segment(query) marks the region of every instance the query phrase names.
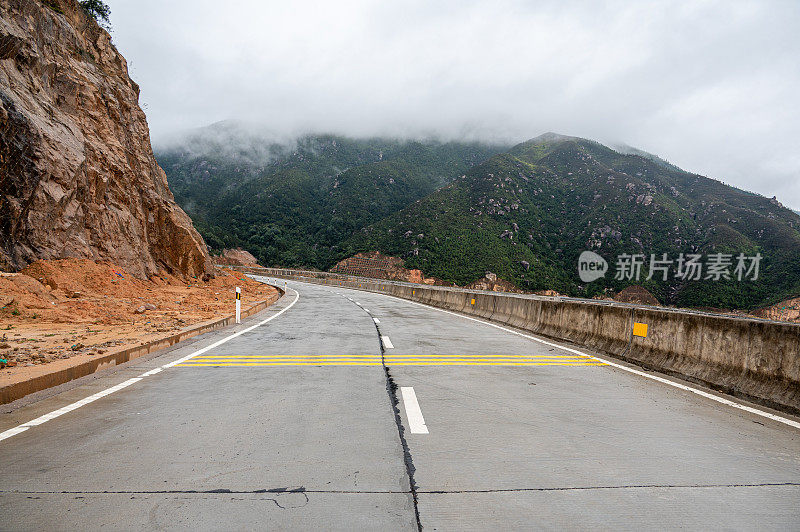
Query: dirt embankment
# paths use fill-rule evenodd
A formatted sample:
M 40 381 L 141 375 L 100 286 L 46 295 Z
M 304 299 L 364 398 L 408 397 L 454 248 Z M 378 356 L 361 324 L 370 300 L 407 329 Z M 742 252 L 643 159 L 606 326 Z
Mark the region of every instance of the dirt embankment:
M 660 304 L 656 297 L 646 289 L 644 287 L 637 285 L 631 285 L 622 290 L 613 297 L 613 300 L 618 302 L 640 304 L 655 306 Z
M 447 283 L 434 277 L 425 277 L 420 269 L 406 269 L 404 261 L 400 258 L 384 255 L 376 251 L 359 253 L 339 262 L 328 271 L 334 273 L 397 281 L 409 282 L 421 284 L 445 286 L 452 286 L 452 283 Z
M 525 293 L 525 292 L 512 283 L 498 278 L 493 272 L 486 272 L 485 276 L 465 286 L 465 288 L 475 290 L 486 290 L 498 292 L 519 293 Z
M 249 252 L 240 248 L 233 249 L 226 249 L 219 255 L 213 256 L 212 260 L 215 264 L 222 265 L 247 266 L 258 266 L 257 259 Z
M 218 318 L 233 313 L 235 286 L 241 287 L 243 308 L 274 296 L 278 291 L 229 270 L 220 270 L 215 277 L 208 276 L 184 282 L 163 272 L 146 280 L 137 279 L 111 262 L 82 259 L 37 261 L 17 274 L 0 274 L 0 369 L 0 386 L 27 374 L 42 373 L 50 370 L 50 365 L 63 367 L 113 349 L 121 349 L 169 335 L 188 326 Z
M 800 298 L 795 298 L 786 300 L 774 305 L 753 311 L 751 315 L 761 318 L 796 323 L 800 323 Z

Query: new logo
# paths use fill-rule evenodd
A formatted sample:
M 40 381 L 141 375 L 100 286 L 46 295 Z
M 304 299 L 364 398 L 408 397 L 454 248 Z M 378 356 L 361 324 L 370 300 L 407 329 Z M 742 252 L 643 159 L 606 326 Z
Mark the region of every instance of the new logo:
M 578 258 L 578 271 L 581 281 L 588 283 L 596 280 L 604 276 L 608 270 L 608 263 L 603 257 L 591 251 L 583 251 Z

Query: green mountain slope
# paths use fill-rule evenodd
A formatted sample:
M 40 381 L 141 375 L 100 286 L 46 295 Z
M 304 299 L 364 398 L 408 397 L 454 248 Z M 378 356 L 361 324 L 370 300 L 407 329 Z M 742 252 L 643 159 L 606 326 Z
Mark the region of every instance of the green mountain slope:
M 353 236 L 345 244 L 346 253 L 375 250 L 405 258 L 408 266 L 422 269 L 427 274 L 464 285 L 490 270 L 528 290 L 549 288 L 573 295 L 593 296 L 607 289 L 619 290 L 633 281 L 614 279 L 616 257 L 622 254 L 642 254 L 646 256 L 641 282 L 663 302 L 689 306 L 748 308 L 800 294 L 800 217 L 775 201 L 684 171 L 644 152 L 622 153 L 585 139 L 548 134 L 518 145 L 470 169 L 452 183 Z M 665 282 L 659 274 L 646 281 L 651 254 L 676 260 L 681 253 L 713 254 L 762 255 L 759 280 L 684 280 L 674 277 L 676 263 Z M 603 279 L 583 284 L 577 276 L 577 258 L 583 250 L 594 250 L 608 261 L 612 271 Z
M 168 147 L 156 151 L 157 160 L 167 174 L 169 184 L 178 202 L 190 215 L 212 249 L 240 246 L 254 254 L 262 264 L 328 268 L 346 252 L 340 244 L 358 230 L 391 214 L 436 190 L 473 165 L 507 148 L 476 143 L 443 143 L 435 141 L 408 141 L 381 138 L 355 139 L 332 135 L 309 135 L 293 140 L 277 140 L 263 133 L 251 131 L 234 122 L 225 122 L 199 130 Z

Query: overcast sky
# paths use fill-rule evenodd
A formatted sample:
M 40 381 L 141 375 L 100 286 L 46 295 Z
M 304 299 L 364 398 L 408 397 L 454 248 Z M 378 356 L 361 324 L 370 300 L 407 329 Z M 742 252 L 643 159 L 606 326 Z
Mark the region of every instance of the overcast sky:
M 131 75 L 141 86 L 141 98 L 155 143 L 179 131 L 233 118 L 258 122 L 282 135 L 306 131 L 330 131 L 353 135 L 388 134 L 406 136 L 478 137 L 520 141 L 551 131 L 609 142 L 623 142 L 657 154 L 683 168 L 778 199 L 795 210 L 800 206 L 800 2 L 734 1 L 658 2 L 472 1 L 334 1 L 106 0 L 112 10 L 113 39 L 129 63 Z

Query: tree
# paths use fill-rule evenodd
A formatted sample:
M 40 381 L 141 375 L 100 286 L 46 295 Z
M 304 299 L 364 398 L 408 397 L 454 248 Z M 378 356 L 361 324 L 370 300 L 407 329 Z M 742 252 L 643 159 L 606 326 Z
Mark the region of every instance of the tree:
M 102 22 L 109 23 L 110 21 L 110 15 L 111 11 L 108 5 L 101 0 L 81 0 L 79 3 L 86 13 L 91 16 L 97 21 L 102 24 Z

